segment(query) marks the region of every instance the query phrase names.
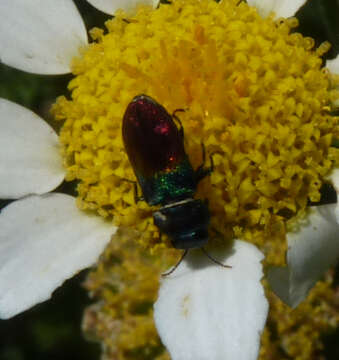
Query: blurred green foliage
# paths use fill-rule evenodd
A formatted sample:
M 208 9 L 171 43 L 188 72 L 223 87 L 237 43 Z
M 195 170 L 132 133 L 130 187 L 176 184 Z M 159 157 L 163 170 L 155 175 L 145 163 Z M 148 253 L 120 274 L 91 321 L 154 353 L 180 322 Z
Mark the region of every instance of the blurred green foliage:
M 10 320 L 0 322 L 0 360 L 60 360 L 83 360 L 100 359 L 100 346 L 86 342 L 83 338 L 80 327 L 82 315 L 85 306 L 90 303 L 86 292 L 81 287 L 81 282 L 84 278 L 85 272 L 65 283 L 62 288 L 58 289 L 51 300 L 32 309 Z M 57 96 L 67 93 L 67 84 L 72 76 L 43 76 L 25 73 L 0 64 L 0 96 L 20 104 L 34 111 L 56 127 L 49 114 L 49 108 Z M 300 26 L 297 30 L 308 36 L 312 36 L 316 41 L 317 45 L 326 40 L 330 41 L 333 45 L 331 51 L 327 54 L 328 58 L 334 58 L 339 51 L 339 0 L 309 0 L 307 4 L 298 12 L 297 16 L 300 21 Z M 75 0 L 88 29 L 94 26 L 101 26 L 108 16 L 97 11 L 84 0 Z M 327 360 L 339 359 L 339 332 L 329 335 L 325 340 L 326 348 L 325 352 Z M 71 194 L 71 186 L 63 185 L 58 190 Z M 0 202 L 0 208 L 9 202 L 4 200 Z
M 310 0 L 297 12 L 297 18 L 299 19 L 300 25 L 297 31 L 301 32 L 305 36 L 310 36 L 315 39 L 316 46 L 320 45 L 323 41 L 328 41 L 332 44 L 332 48 L 326 56 L 326 58 L 333 58 L 338 54 L 339 50 L 339 0 Z
M 83 310 L 86 304 L 90 304 L 86 291 L 81 288 L 81 283 L 84 279 L 86 272 L 83 273 L 68 281 L 60 288 L 56 290 L 51 300 L 42 304 L 38 305 L 32 309 L 9 320 L 4 320 L 0 321 L 0 360 L 81 360 L 100 359 L 100 346 L 97 344 L 86 342 L 83 337 L 81 331 L 81 322 Z

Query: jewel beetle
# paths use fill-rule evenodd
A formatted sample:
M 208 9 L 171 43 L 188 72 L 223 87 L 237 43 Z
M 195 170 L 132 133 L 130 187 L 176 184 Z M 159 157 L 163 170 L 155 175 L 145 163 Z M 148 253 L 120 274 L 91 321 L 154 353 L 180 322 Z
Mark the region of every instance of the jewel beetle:
M 176 113 L 183 110 L 178 108 L 171 116 L 163 106 L 147 95 L 138 95 L 128 104 L 123 118 L 122 131 L 124 146 L 138 182 L 142 191 L 142 197 L 138 198 L 136 181 L 134 187 L 136 201 L 143 200 L 150 205 L 160 205 L 160 209 L 153 213 L 154 224 L 159 228 L 160 233 L 168 235 L 171 240 L 173 247 L 185 250 L 184 256 L 190 248 L 202 248 L 208 242 L 208 228 L 210 220 L 210 214 L 207 200 L 194 199 L 198 183 L 213 171 L 213 159 L 210 155 L 211 166 L 207 168 L 204 166 L 205 158 L 205 152 L 203 146 L 203 163 L 194 171 L 184 147 L 184 129 Z M 207 254 L 213 261 L 218 262 Z M 175 121 L 180 125 L 178 129 Z

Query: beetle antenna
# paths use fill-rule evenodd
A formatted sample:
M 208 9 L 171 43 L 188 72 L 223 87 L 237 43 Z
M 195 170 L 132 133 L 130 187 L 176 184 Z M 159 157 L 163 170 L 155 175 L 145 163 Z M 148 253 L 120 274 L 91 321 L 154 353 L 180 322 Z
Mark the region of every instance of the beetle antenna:
M 186 249 L 183 253 L 180 259 L 174 267 L 169 271 L 160 275 L 163 277 L 167 276 L 173 273 L 177 268 L 180 264 L 187 254 L 188 253 L 188 249 Z
M 208 253 L 204 247 L 201 247 L 202 252 L 212 261 L 217 264 L 225 268 L 232 268 L 232 266 L 227 265 L 220 262 L 214 258 Z

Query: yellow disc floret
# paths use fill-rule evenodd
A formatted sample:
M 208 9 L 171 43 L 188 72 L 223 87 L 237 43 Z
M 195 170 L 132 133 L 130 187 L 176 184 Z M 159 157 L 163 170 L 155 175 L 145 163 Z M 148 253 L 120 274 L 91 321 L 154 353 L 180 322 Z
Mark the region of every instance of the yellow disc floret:
M 212 228 L 227 239 L 237 236 L 262 244 L 267 235 L 279 239 L 284 239 L 287 223 L 305 212 L 307 201 L 319 201 L 321 185 L 333 166 L 338 163 L 338 151 L 330 146 L 333 138 L 338 132 L 338 119 L 330 114 L 330 107 L 337 96 L 331 89 L 331 75 L 323 69 L 321 56 L 329 49 L 327 43 L 315 50 L 313 40 L 290 30 L 298 25 L 296 19 L 274 21 L 274 16 L 262 19 L 255 9 L 243 2 L 227 0 L 218 3 L 212 0 L 175 0 L 170 4 L 160 5 L 158 9 L 142 6 L 132 13 L 118 13 L 115 18 L 106 23 L 107 31 L 92 29 L 93 42 L 73 64 L 74 78 L 69 85 L 72 95 L 71 99 L 59 98 L 53 109 L 56 118 L 65 120 L 60 135 L 67 172 L 67 180 L 78 180 L 78 203 L 81 209 L 93 209 L 105 217 L 111 217 L 116 225 L 132 226 L 141 234 L 140 241 L 151 248 L 160 243 L 158 231 L 152 220 L 152 209 L 142 201 L 135 205 L 132 184 L 125 179 L 136 180 L 123 146 L 121 132 L 122 119 L 126 106 L 134 96 L 144 93 L 160 102 L 170 113 L 179 108 L 186 109 L 180 115 L 185 131 L 185 148 L 195 168 L 201 163 L 201 141 L 205 145 L 207 153 L 215 152 L 215 171 L 200 184 L 197 196 L 209 200 Z

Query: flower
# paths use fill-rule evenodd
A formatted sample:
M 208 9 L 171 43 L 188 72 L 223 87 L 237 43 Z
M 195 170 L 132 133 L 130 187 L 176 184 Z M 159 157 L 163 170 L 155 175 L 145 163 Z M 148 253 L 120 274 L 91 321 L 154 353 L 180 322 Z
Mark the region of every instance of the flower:
M 2 209 L 0 219 L 0 255 L 1 259 L 0 280 L 1 293 L 0 298 L 0 314 L 2 318 L 8 318 L 31 307 L 35 304 L 48 299 L 55 288 L 61 285 L 64 280 L 76 274 L 79 270 L 93 264 L 109 241 L 115 228 L 95 217 L 86 215 L 78 211 L 73 197 L 59 193 L 47 194 L 63 181 L 64 175 L 57 136 L 52 128 L 32 112 L 20 106 L 0 98 L 1 135 L 2 155 L 0 160 L 1 176 L 1 197 L 6 199 L 21 198 Z
M 97 302 L 86 309 L 82 325 L 86 338 L 100 342 L 102 346 L 102 358 L 106 360 L 115 359 L 133 359 L 137 356 L 141 360 L 166 360 L 170 358 L 161 343 L 153 321 L 152 304 L 157 300 L 158 286 L 158 275 L 168 263 L 175 263 L 171 250 L 167 249 L 152 256 L 146 251 L 141 249 L 136 240 L 137 235 L 129 229 L 120 229 L 113 237 L 119 237 L 119 241 L 112 240 L 106 249 L 97 268 L 90 272 L 85 284 L 86 288 Z M 260 360 L 295 358 L 306 360 L 320 357 L 320 351 L 329 352 L 324 346 L 323 336 L 335 332 L 339 323 L 338 304 L 339 299 L 337 289 L 331 284 L 333 275 L 327 273 L 325 281 L 319 281 L 311 291 L 306 300 L 295 309 L 290 308 L 286 305 L 271 291 L 266 291 L 270 306 L 269 314 L 264 332 L 261 338 Z M 207 296 L 205 306 L 209 306 L 211 302 Z M 189 314 L 189 306 L 181 309 Z M 189 301 L 187 297 L 183 305 L 189 305 Z M 229 330 L 234 327 L 229 323 L 226 328 Z M 240 324 L 244 319 L 239 318 Z M 242 268 L 248 270 L 247 265 Z M 237 319 L 232 315 L 230 319 Z
M 209 153 L 215 152 L 215 172 L 199 186 L 198 196 L 209 199 L 212 216 L 212 230 L 222 235 L 222 244 L 232 248 L 215 253 L 219 259 L 234 266 L 229 271 L 205 263 L 199 254 L 192 251 L 172 277 L 163 280 L 155 310 L 155 319 L 160 336 L 174 359 L 207 358 L 256 358 L 259 347 L 259 334 L 265 323 L 267 306 L 260 280 L 262 255 L 249 241 L 267 251 L 267 263 L 274 266 L 268 274 L 273 288 L 287 303 L 296 306 L 322 274 L 337 258 L 339 250 L 336 240 L 338 208 L 333 205 L 308 209 L 307 201 L 319 202 L 321 185 L 330 175 L 337 188 L 338 151 L 330 146 L 333 136 L 338 134 L 337 119 L 329 113 L 337 98 L 335 77 L 321 67 L 321 57 L 328 49 L 327 43 L 315 50 L 312 39 L 289 33 L 297 24 L 296 19 L 275 20 L 274 15 L 287 17 L 292 15 L 305 1 L 248 1 L 249 5 L 230 0 L 217 3 L 211 0 L 191 1 L 176 0 L 155 10 L 145 6 L 116 13 L 115 18 L 107 23 L 108 34 L 97 28 L 90 33 L 95 41 L 89 47 L 83 24 L 71 0 L 44 2 L 36 12 L 33 2 L 16 1 L 0 5 L 0 55 L 3 62 L 26 71 L 45 73 L 64 73 L 71 69 L 76 76 L 71 82 L 72 99 L 59 98 L 53 109 L 55 117 L 65 121 L 60 135 L 66 180 L 79 180 L 77 205 L 84 213 L 75 211 L 74 199 L 61 194 L 39 195 L 54 189 L 64 177 L 55 144 L 56 136 L 36 119 L 42 134 L 50 133 L 50 143 L 38 143 L 25 162 L 28 181 L 23 184 L 12 164 L 18 162 L 18 151 L 0 161 L 0 182 L 7 185 L 3 197 L 14 198 L 30 195 L 9 205 L 0 215 L 0 256 L 4 259 L 0 274 L 0 308 L 4 317 L 11 316 L 49 297 L 53 289 L 76 271 L 93 263 L 118 226 L 135 228 L 140 235 L 138 241 L 155 252 L 166 246 L 152 222 L 151 208 L 142 203 L 134 205 L 132 185 L 122 179 L 135 179 L 121 143 L 120 124 L 124 109 L 133 96 L 144 92 L 153 96 L 171 112 L 178 108 L 188 109 L 181 116 L 186 133 L 186 150 L 195 166 L 202 160 L 198 150 L 202 140 Z M 22 117 L 34 118 L 16 105 L 2 101 L 0 109 L 1 119 L 16 118 L 15 112 L 25 113 Z M 134 5 L 136 1 L 110 2 L 90 1 L 104 10 L 115 12 L 116 5 Z M 51 156 L 39 160 L 40 171 L 30 171 L 38 153 L 43 154 L 45 146 Z M 283 267 L 281 261 L 286 237 L 288 244 L 288 267 Z M 84 212 L 93 211 L 107 219 L 113 218 L 113 226 Z M 8 121 L 4 121 L 5 137 L 11 144 L 13 136 Z M 267 236 L 276 239 L 272 249 L 265 248 Z M 22 273 L 17 272 L 18 262 L 27 264 Z M 26 229 L 24 234 L 16 234 L 18 224 Z M 246 331 L 246 346 L 238 346 Z M 27 282 L 37 284 L 27 293 Z M 59 14 L 60 23 L 54 23 L 54 13 Z M 26 148 L 18 139 L 17 150 Z M 24 15 L 16 22 L 18 9 Z M 21 285 L 12 290 L 13 280 Z M 27 132 L 26 145 L 33 135 Z M 36 257 L 40 260 L 39 267 L 34 266 Z M 298 226 L 297 231 L 291 232 L 291 226 Z M 48 28 L 41 28 L 47 19 Z M 46 51 L 37 51 L 44 46 Z

